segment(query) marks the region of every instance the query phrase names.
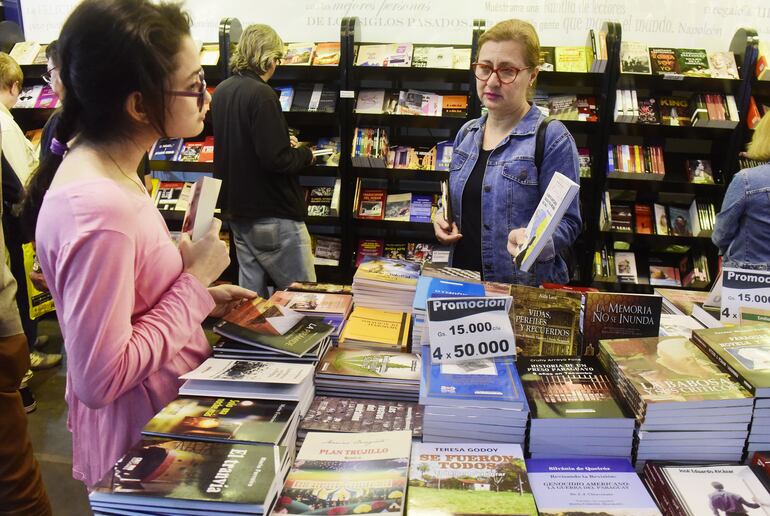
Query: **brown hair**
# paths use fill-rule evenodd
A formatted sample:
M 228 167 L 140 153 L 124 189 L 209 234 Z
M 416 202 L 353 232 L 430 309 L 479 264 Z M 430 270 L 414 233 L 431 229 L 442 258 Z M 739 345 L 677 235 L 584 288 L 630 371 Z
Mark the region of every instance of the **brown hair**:
M 20 89 L 23 82 L 23 73 L 20 65 L 8 54 L 0 51 L 0 86 L 4 89 L 10 89 L 13 85 L 13 84 L 18 82 Z
M 753 160 L 762 161 L 770 161 L 770 114 L 766 113 L 762 118 L 756 127 L 751 141 L 748 145 L 747 152 L 747 157 Z
M 499 42 L 506 41 L 513 41 L 521 44 L 524 49 L 524 57 L 526 61 L 526 65 L 534 69 L 539 65 L 540 55 L 540 47 L 539 38 L 533 25 L 528 22 L 517 19 L 510 19 L 499 22 L 479 36 L 478 45 L 479 52 L 484 44 L 489 41 Z

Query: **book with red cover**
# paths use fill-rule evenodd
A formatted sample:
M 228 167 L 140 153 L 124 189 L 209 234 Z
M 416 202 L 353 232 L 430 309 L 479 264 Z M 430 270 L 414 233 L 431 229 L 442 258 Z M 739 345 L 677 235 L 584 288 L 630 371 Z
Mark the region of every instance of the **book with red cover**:
M 359 239 L 358 246 L 356 253 L 356 261 L 355 265 L 357 268 L 366 256 L 382 256 L 383 253 L 384 241 L 377 239 Z
M 642 204 L 634 204 L 635 218 L 635 227 L 636 233 L 645 234 L 653 234 L 653 222 L 651 206 Z
M 361 190 L 359 200 L 359 204 L 357 208 L 357 217 L 360 219 L 383 220 L 384 216 L 384 209 L 387 193 L 385 189 L 376 189 L 366 188 Z
M 199 158 L 199 162 L 205 162 L 210 163 L 214 161 L 214 136 L 209 136 L 205 138 L 202 146 Z

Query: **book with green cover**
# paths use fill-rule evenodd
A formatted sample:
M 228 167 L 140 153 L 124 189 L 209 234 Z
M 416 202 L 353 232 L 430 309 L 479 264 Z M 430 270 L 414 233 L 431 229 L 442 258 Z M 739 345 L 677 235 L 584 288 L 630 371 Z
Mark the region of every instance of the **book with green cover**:
M 622 409 L 612 385 L 612 381 L 595 357 L 518 357 L 517 366 L 529 405 L 532 419 L 559 418 L 557 419 L 615 419 L 632 417 Z
M 522 285 L 512 285 L 511 290 L 513 301 L 509 315 L 516 339 L 517 355 L 530 356 L 562 356 L 578 354 L 580 317 L 582 302 L 582 296 L 578 293 L 529 287 Z
M 633 338 L 601 341 L 600 359 L 613 377 L 637 416 L 643 418 L 645 414 L 656 407 L 664 408 L 676 404 L 682 408 L 695 407 L 701 402 L 725 401 L 725 406 L 752 404 L 751 394 L 707 357 L 698 347 L 685 337 Z
M 228 313 L 214 326 L 213 331 L 222 336 L 260 348 L 276 350 L 293 356 L 302 357 L 313 349 L 334 330 L 331 326 L 287 308 L 277 303 L 257 297 L 242 303 Z
M 712 328 L 693 331 L 692 341 L 713 359 L 727 369 L 741 384 L 758 397 L 770 397 L 770 324 L 764 324 L 751 326 Z
M 282 444 L 289 428 L 295 420 L 297 404 L 293 402 L 266 400 L 251 400 L 226 398 L 181 396 L 167 405 L 146 424 L 142 431 L 144 435 L 206 441 L 251 443 Z
M 449 445 L 441 444 L 415 443 L 412 450 L 407 503 L 407 513 L 411 516 L 498 515 L 538 515 L 535 501 L 527 476 L 527 470 L 520 444 L 482 444 L 460 443 Z
M 421 358 L 419 354 L 360 349 L 346 349 L 337 347 L 329 349 L 317 366 L 317 375 L 329 378 L 339 378 L 360 377 L 368 381 L 381 381 L 418 383 L 420 379 L 421 365 Z
M 386 432 L 356 433 L 329 433 L 309 432 L 305 438 L 276 505 L 274 514 L 367 514 L 378 513 L 403 514 L 403 504 L 405 500 L 412 434 L 409 430 Z
M 677 62 L 680 73 L 686 76 L 701 77 L 710 77 L 710 69 L 707 52 L 703 49 L 676 49 Z
M 239 512 L 266 513 L 274 500 L 279 489 L 281 462 L 286 456 L 286 449 L 277 447 L 151 438 L 143 438 L 126 452 L 89 495 L 92 507 L 98 509 L 121 508 L 127 510 L 140 509 L 146 512 L 155 512 L 157 508 L 202 509 L 214 512 Z

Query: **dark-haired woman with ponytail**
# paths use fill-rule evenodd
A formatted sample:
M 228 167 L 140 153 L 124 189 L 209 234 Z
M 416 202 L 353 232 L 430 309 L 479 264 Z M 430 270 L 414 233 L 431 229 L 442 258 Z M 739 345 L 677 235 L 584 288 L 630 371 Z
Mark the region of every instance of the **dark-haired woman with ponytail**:
M 176 5 L 145 0 L 85 0 L 69 15 L 58 40 L 59 72 L 66 94 L 51 151 L 33 177 L 29 190 L 28 216 L 34 220 L 37 213 L 36 240 L 39 260 L 56 305 L 68 358 L 66 399 L 69 406 L 69 426 L 73 434 L 73 475 L 92 487 L 139 436 L 141 428 L 154 414 L 177 395 L 180 375 L 198 366 L 211 352 L 200 324 L 208 315 L 220 316 L 235 302 L 254 293 L 234 286 L 208 288 L 230 262 L 224 244 L 218 237 L 220 224 L 217 220 L 204 238 L 193 243 L 186 234 L 176 249 L 136 170 L 145 152 L 158 137 L 191 137 L 200 133 L 210 100 L 202 73 L 197 49 L 189 33 L 189 19 Z

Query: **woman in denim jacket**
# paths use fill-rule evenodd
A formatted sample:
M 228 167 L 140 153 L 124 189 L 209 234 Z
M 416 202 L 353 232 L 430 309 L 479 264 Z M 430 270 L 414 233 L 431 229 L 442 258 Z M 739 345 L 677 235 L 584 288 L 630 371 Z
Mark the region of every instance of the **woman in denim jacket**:
M 759 266 L 770 267 L 770 163 L 753 168 L 741 170 L 733 178 L 725 194 L 721 211 L 717 216 L 712 239 L 722 253 L 724 264 L 741 267 L 755 267 Z M 770 115 L 765 115 L 757 126 L 746 156 L 759 161 L 770 161 Z
M 533 25 L 519 20 L 507 20 L 497 24 L 480 36 L 477 62 L 473 63 L 477 93 L 489 114 L 464 124 L 455 139 L 449 177 L 451 202 L 455 220 L 451 225 L 439 214 L 433 223 L 437 239 L 444 245 L 454 244 L 451 263 L 455 267 L 479 271 L 485 280 L 512 283 L 538 284 L 545 282 L 565 283 L 569 281 L 566 264 L 558 252 L 572 245 L 581 229 L 581 219 L 577 197 L 571 204 L 533 269 L 528 274 L 516 269 L 511 256 L 511 249 L 524 240 L 525 229 L 553 175 L 557 171 L 579 183 L 578 156 L 574 141 L 564 125 L 557 121 L 550 123 L 546 129 L 543 161 L 540 171 L 536 168 L 534 160 L 537 130 L 544 117 L 538 109 L 527 101 L 527 94 L 538 74 L 539 41 Z

